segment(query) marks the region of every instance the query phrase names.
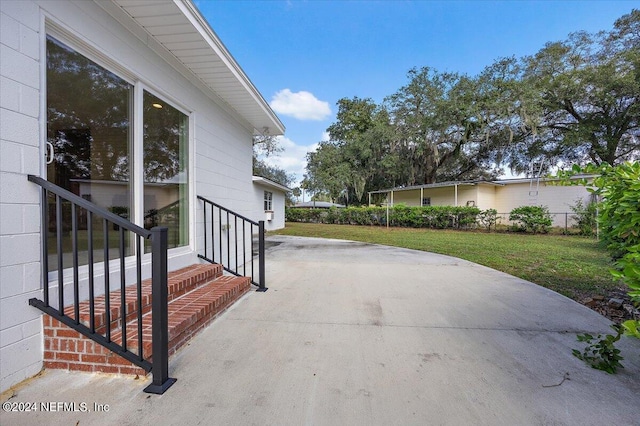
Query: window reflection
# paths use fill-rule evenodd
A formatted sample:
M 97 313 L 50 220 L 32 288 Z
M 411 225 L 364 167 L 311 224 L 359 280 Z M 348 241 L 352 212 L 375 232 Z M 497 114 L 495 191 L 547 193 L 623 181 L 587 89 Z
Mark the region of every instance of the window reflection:
M 130 181 L 131 114 L 132 85 L 73 50 L 53 37 L 47 36 L 47 140 L 53 148 L 53 162 L 47 166 L 47 180 L 121 216 L 129 218 L 131 194 Z M 78 209 L 79 264 L 87 264 L 87 235 L 89 227 L 94 226 L 94 261 L 103 260 L 104 237 L 101 220 L 90 224 L 85 209 Z M 63 226 L 62 247 L 66 260 L 63 265 L 70 267 L 71 237 L 71 204 L 64 202 L 61 209 Z M 48 246 L 50 255 L 56 255 L 55 229 L 56 219 L 55 201 L 52 196 L 50 200 L 49 221 L 49 241 Z M 109 241 L 109 258 L 118 257 L 118 237 L 115 231 L 106 237 Z M 50 269 L 57 269 L 56 261 L 49 261 Z M 128 240 L 125 251 L 130 254 Z
M 161 99 L 145 91 L 144 97 L 144 227 L 149 229 L 155 226 L 165 226 L 169 228 L 169 248 L 188 245 L 188 117 Z

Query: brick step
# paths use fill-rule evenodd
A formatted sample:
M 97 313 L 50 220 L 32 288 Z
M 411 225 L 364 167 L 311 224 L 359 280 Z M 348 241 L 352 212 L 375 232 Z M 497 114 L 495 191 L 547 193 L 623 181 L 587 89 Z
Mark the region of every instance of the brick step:
M 204 284 L 192 288 L 186 293 L 173 299 L 168 306 L 169 332 L 169 355 L 173 354 L 196 334 L 250 289 L 250 277 L 220 276 Z M 44 359 L 46 368 L 112 373 L 146 375 L 145 371 L 47 315 L 44 315 L 45 347 Z M 145 360 L 152 356 L 151 343 L 152 312 L 148 312 L 142 317 L 143 353 Z M 138 354 L 138 322 L 137 317 L 126 324 L 127 350 Z M 122 342 L 122 330 L 112 331 L 111 340 L 119 344 Z
M 204 284 L 213 279 L 222 276 L 222 265 L 216 264 L 196 264 L 168 273 L 168 298 L 169 302 Z M 122 323 L 121 300 L 121 290 L 113 290 L 109 295 L 109 303 L 110 321 L 112 333 L 121 327 Z M 94 298 L 94 311 L 95 331 L 103 335 L 106 331 L 106 324 L 107 318 L 105 300 L 105 295 Z M 126 314 L 125 323 L 137 318 L 138 304 L 137 286 L 135 284 L 125 288 Z M 142 281 L 141 290 L 142 311 L 143 315 L 151 311 L 151 279 Z M 90 305 L 87 300 L 79 304 L 79 321 L 86 326 L 90 328 Z M 65 306 L 65 314 L 74 319 L 74 306 Z
M 169 355 L 171 355 L 197 332 L 228 307 L 250 289 L 250 281 L 249 277 L 222 276 L 193 290 L 181 297 L 170 302 L 168 306 L 168 321 Z M 152 313 L 144 314 L 142 320 L 143 346 L 143 354 L 146 359 L 151 353 Z M 127 342 L 127 349 L 138 354 L 138 322 L 137 318 L 126 324 Z M 118 344 L 122 344 L 122 331 L 120 330 L 112 335 L 112 340 Z

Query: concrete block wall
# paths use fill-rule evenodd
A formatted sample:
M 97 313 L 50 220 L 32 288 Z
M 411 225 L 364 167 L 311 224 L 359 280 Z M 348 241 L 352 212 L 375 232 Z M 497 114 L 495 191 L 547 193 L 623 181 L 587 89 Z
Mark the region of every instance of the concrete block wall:
M 42 367 L 43 340 L 41 316 L 37 310 L 28 308 L 28 298 L 40 296 L 40 226 L 39 193 L 37 187 L 27 181 L 27 174 L 40 174 L 40 60 L 41 22 L 39 7 L 31 2 L 4 0 L 0 2 L 0 361 L 0 389 L 3 390 L 37 373 Z

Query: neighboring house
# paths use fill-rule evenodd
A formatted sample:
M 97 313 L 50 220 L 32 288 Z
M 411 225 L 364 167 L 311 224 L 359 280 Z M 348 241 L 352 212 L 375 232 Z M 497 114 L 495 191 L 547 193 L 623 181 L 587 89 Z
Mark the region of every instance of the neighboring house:
M 253 176 L 254 196 L 256 206 L 254 216 L 258 220 L 265 220 L 265 230 L 273 230 L 280 229 L 285 227 L 285 204 L 286 194 L 292 190 L 282 185 L 262 177 L 257 176 Z
M 252 135 L 257 131 L 283 135 L 284 126 L 190 0 L 103 0 L 97 1 L 1 0 L 0 5 L 1 22 L 0 227 L 0 349 L 1 371 L 0 392 L 40 371 L 43 365 L 43 313 L 27 303 L 32 298 L 43 298 L 41 274 L 47 274 L 53 296 L 59 279 L 63 281 L 65 304 L 73 295 L 72 281 L 85 285 L 88 273 L 94 272 L 96 281 L 108 281 L 96 250 L 95 267 L 88 269 L 86 242 L 80 239 L 80 273 L 75 278 L 66 268 L 72 257 L 69 229 L 74 226 L 87 232 L 87 214 L 78 213 L 78 225 L 73 225 L 66 203 L 59 210 L 65 219 L 59 228 L 65 233 L 59 245 L 66 270 L 58 276 L 55 262 L 44 263 L 41 252 L 48 238 L 56 228 L 56 209 L 42 213 L 41 187 L 27 179 L 27 175 L 38 176 L 143 227 L 149 223 L 169 227 L 168 271 L 198 263 L 206 238 L 201 227 L 206 216 L 199 195 L 252 219 L 264 220 L 264 212 L 256 215 L 252 174 Z M 108 262 L 112 290 L 121 264 L 125 269 L 120 276 L 135 280 L 135 262 L 130 253 L 142 251 L 142 279 L 151 276 L 149 248 L 135 249 L 128 240 L 121 242 L 129 257 Z M 103 250 L 111 256 L 118 251 L 117 243 Z M 229 239 L 234 231 L 228 223 L 223 229 Z M 48 254 L 55 256 L 55 242 L 50 243 Z M 42 229 L 41 221 L 49 220 L 49 230 Z M 104 231 L 119 229 L 106 225 Z
M 330 202 L 320 201 L 307 201 L 309 202 L 304 202 L 298 203 L 293 206 L 296 208 L 315 208 L 328 209 L 332 207 L 340 208 L 344 208 L 345 206 L 343 205 Z
M 559 185 L 557 179 L 509 179 L 492 181 L 469 181 L 447 182 L 381 190 L 369 192 L 369 203 L 371 204 L 375 197 L 382 197 L 389 205 L 403 204 L 409 206 L 475 206 L 482 210 L 495 209 L 500 213 L 508 213 L 514 208 L 527 205 L 534 205 L 547 206 L 553 215 L 554 226 L 565 226 L 565 221 L 571 211 L 570 207 L 580 200 L 587 205 L 592 196 L 584 186 L 567 186 Z M 585 176 L 591 178 L 594 176 Z

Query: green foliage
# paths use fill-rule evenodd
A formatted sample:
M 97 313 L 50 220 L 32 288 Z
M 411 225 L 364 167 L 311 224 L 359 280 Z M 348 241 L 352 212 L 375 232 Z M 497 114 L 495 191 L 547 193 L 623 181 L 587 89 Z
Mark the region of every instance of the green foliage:
M 488 209 L 480 212 L 477 218 L 479 224 L 487 229 L 487 231 L 490 231 L 492 226 L 495 228 L 496 223 L 498 218 L 497 213 L 498 213 L 496 209 Z
M 595 236 L 597 229 L 597 216 L 598 204 L 595 202 L 590 202 L 585 205 L 582 199 L 578 199 L 570 208 L 575 214 L 571 217 L 576 223 L 574 226 L 580 230 L 580 235 L 589 236 Z
M 616 265 L 612 273 L 615 278 L 620 279 L 629 286 L 630 290 L 629 294 L 636 303 L 640 303 L 640 162 L 629 162 L 612 167 L 607 164 L 599 166 L 592 165 L 584 167 L 574 166 L 571 171 L 558 172 L 558 176 L 568 183 L 571 176 L 582 173 L 588 173 L 598 175 L 593 180 L 591 191 L 602 198 L 600 213 L 598 219 L 601 235 Z
M 525 232 L 536 233 L 547 233 L 550 229 L 553 222 L 547 206 L 522 206 L 513 209 L 510 213 L 509 218 L 510 221 L 515 222 L 514 226 L 516 230 Z
M 473 228 L 477 221 L 477 217 L 480 211 L 477 207 L 432 206 L 416 207 L 409 207 L 402 205 L 397 205 L 388 209 L 389 226 L 398 227 L 442 229 L 462 229 Z M 387 207 L 349 207 L 345 208 L 315 209 L 288 208 L 284 211 L 287 222 L 302 222 L 349 225 L 362 225 L 385 226 L 387 222 Z
M 622 327 L 615 325 L 610 326 L 616 331 L 615 335 L 608 334 L 603 336 L 599 334 L 595 337 L 589 334 L 581 334 L 577 335 L 577 340 L 581 342 L 585 342 L 587 345 L 582 352 L 575 349 L 572 351 L 573 355 L 587 363 L 593 368 L 601 370 L 611 374 L 616 373 L 618 368 L 624 368 L 620 361 L 624 359 L 620 354 L 620 350 L 615 347 L 615 343 L 619 340 L 623 332 Z
M 636 305 L 640 304 L 640 162 L 628 162 L 615 166 L 604 164 L 599 166 L 591 165 L 584 167 L 574 166 L 571 171 L 558 172 L 558 176 L 566 183 L 570 182 L 570 177 L 582 173 L 590 173 L 599 175 L 593 179 L 593 192 L 602 198 L 600 214 L 598 220 L 600 226 L 602 237 L 615 263 L 615 268 L 611 272 L 613 277 L 624 282 L 631 289 L 628 293 Z M 640 339 L 640 320 L 632 319 L 622 323 L 618 332 L 617 339 L 610 335 L 606 335 L 607 343 L 612 345 L 618 340 L 621 333 Z M 610 355 L 607 351 L 608 356 L 612 357 L 617 354 Z
M 640 339 L 640 321 L 634 320 L 626 320 L 628 321 L 624 321 L 621 325 L 623 329 L 624 334 L 630 336 Z

